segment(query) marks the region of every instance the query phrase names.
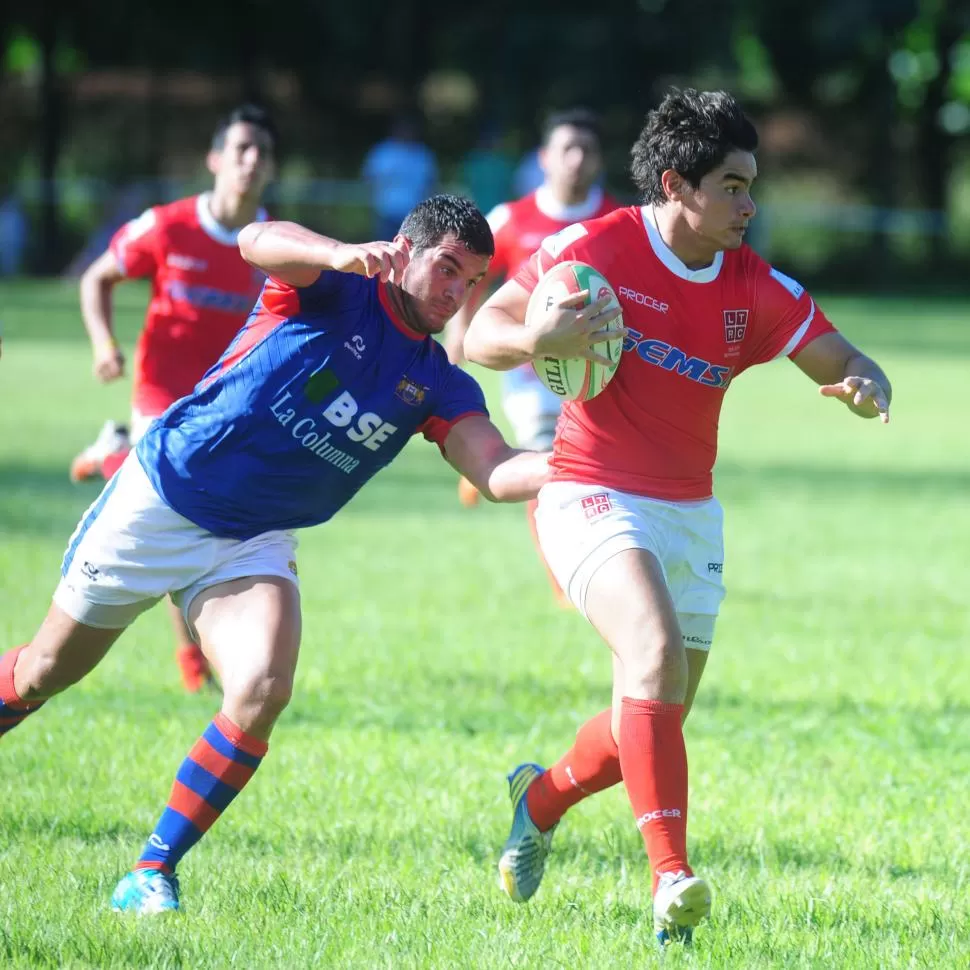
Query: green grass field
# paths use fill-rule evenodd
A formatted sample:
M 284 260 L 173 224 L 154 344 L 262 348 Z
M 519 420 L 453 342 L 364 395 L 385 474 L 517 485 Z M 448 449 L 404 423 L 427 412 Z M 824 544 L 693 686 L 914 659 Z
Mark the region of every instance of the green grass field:
M 555 760 L 583 719 L 609 704 L 608 651 L 578 617 L 553 606 L 518 507 L 458 508 L 454 475 L 428 444 L 417 443 L 330 525 L 304 534 L 299 555 L 306 620 L 297 690 L 259 774 L 181 868 L 184 912 L 171 919 L 121 919 L 106 908 L 114 883 L 130 866 L 163 806 L 177 765 L 217 709 L 217 699 L 182 695 L 162 609 L 143 617 L 84 684 L 55 700 L 0 745 L 0 967 L 628 968 L 654 965 L 648 871 L 625 794 L 617 788 L 575 809 L 558 831 L 545 883 L 530 905 L 516 908 L 496 888 L 494 864 L 509 822 L 504 773 L 520 760 Z M 784 362 L 744 376 L 728 396 L 716 485 L 727 512 L 726 600 L 711 661 L 687 730 L 691 767 L 691 860 L 715 887 L 714 918 L 697 932 L 695 948 L 667 953 L 666 967 L 745 968 L 970 967 L 970 667 L 969 663 L 970 449 L 966 430 L 970 303 L 833 299 L 822 302 L 848 335 L 879 358 L 895 381 L 896 402 L 889 428 L 855 419 Z M 98 387 L 92 380 L 73 286 L 53 282 L 0 286 L 4 340 L 0 376 L 0 634 L 6 647 L 25 641 L 44 615 L 68 535 L 98 489 L 68 485 L 67 463 L 107 417 L 126 415 L 128 386 Z M 119 327 L 128 348 L 139 323 L 144 290 L 123 289 Z

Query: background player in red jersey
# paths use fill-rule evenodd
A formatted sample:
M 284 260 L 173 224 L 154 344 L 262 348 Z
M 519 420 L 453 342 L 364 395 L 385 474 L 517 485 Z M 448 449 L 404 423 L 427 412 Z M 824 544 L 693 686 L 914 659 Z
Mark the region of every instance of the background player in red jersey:
M 94 376 L 106 383 L 123 377 L 125 361 L 112 330 L 112 290 L 119 283 L 132 278 L 151 278 L 152 292 L 144 327 L 136 346 L 130 429 L 107 421 L 95 442 L 73 459 L 70 474 L 73 481 L 112 476 L 153 418 L 163 413 L 174 401 L 188 394 L 220 356 L 245 321 L 259 293 L 263 277 L 244 261 L 237 247 L 238 229 L 265 216 L 260 207 L 261 196 L 274 173 L 277 133 L 266 111 L 247 104 L 232 111 L 216 128 L 206 163 L 215 180 L 212 191 L 147 210 L 116 232 L 107 251 L 94 261 L 81 278 L 81 311 L 94 353 Z M 176 654 L 186 689 L 197 692 L 210 678 L 209 666 L 189 632 L 179 610 L 170 604 L 170 611 L 178 642 Z
M 576 108 L 551 114 L 544 124 L 539 160 L 545 179 L 537 190 L 517 200 L 498 206 L 487 215 L 495 240 L 495 253 L 486 283 L 450 323 L 445 343 L 453 363 L 463 361 L 463 343 L 471 318 L 484 301 L 491 286 L 512 276 L 545 238 L 580 220 L 597 218 L 615 209 L 618 203 L 597 184 L 602 172 L 599 118 L 587 109 Z M 502 403 L 518 447 L 543 450 L 551 447 L 561 408 L 561 400 L 539 381 L 530 363 L 526 363 L 503 374 Z M 476 504 L 479 494 L 466 479 L 459 481 L 459 497 L 464 505 Z M 533 500 L 526 507 L 527 520 L 541 557 L 534 519 L 536 504 Z M 567 602 L 551 571 L 548 575 L 559 600 Z
M 465 339 L 468 359 L 503 370 L 538 356 L 575 357 L 590 352 L 604 333 L 569 306 L 554 307 L 532 327 L 523 326 L 529 294 L 541 274 L 558 261 L 576 259 L 598 267 L 620 297 L 627 332 L 622 359 L 612 383 L 593 401 L 566 403 L 554 448 L 552 481 L 540 491 L 537 522 L 544 553 L 567 593 L 614 652 L 613 705 L 582 726 L 572 749 L 547 772 L 533 764 L 522 765 L 509 776 L 514 821 L 499 864 L 502 885 L 517 902 L 529 898 L 539 886 L 553 830 L 569 807 L 591 794 L 623 780 L 653 871 L 655 931 L 661 943 L 690 938 L 692 928 L 710 910 L 710 889 L 692 873 L 687 856 L 687 762 L 682 725 L 701 680 L 723 591 L 722 511 L 711 491 L 721 400 L 733 376 L 756 364 L 787 355 L 808 376 L 862 417 L 887 419 L 891 387 L 880 368 L 839 334 L 800 284 L 774 269 L 743 243 L 746 226 L 756 213 L 750 192 L 756 173 L 757 132 L 730 94 L 672 90 L 649 116 L 632 152 L 632 174 L 645 204 L 567 228 L 549 240 L 476 316 Z

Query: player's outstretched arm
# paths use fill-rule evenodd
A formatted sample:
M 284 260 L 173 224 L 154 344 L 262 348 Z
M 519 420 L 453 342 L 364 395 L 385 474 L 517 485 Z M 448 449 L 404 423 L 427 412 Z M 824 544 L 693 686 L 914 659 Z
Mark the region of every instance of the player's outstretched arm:
M 520 451 L 507 444 L 498 428 L 486 416 L 474 415 L 459 421 L 450 431 L 444 442 L 445 457 L 454 468 L 467 479 L 489 500 L 495 502 L 525 501 L 534 498 L 550 474 L 548 464 L 549 452 Z
M 126 278 L 118 264 L 117 258 L 111 250 L 107 250 L 90 265 L 80 278 L 80 302 L 82 318 L 92 346 L 94 375 L 99 381 L 108 382 L 123 376 L 125 360 L 113 334 L 112 319 L 113 312 L 112 293 L 114 286 Z
M 607 330 L 620 313 L 618 308 L 609 309 L 610 297 L 605 297 L 583 306 L 590 293 L 584 291 L 568 296 L 545 308 L 525 326 L 530 294 L 520 283 L 512 280 L 503 285 L 474 316 L 465 335 L 464 350 L 468 360 L 496 370 L 507 370 L 539 357 L 582 358 L 610 365 L 611 361 L 595 351 L 596 344 L 624 335 L 625 331 Z
M 411 241 L 400 235 L 392 242 L 375 242 L 359 244 L 347 244 L 319 234 L 292 222 L 259 222 L 247 225 L 239 232 L 238 243 L 244 259 L 267 275 L 295 287 L 309 287 L 323 271 L 332 270 L 370 277 L 378 276 L 382 282 L 399 282 L 409 259 Z
M 820 336 L 810 343 L 793 359 L 796 365 L 819 385 L 822 396 L 838 398 L 856 414 L 865 418 L 879 417 L 882 423 L 888 423 L 892 390 L 889 380 L 877 363 L 857 349 L 838 332 L 830 332 Z

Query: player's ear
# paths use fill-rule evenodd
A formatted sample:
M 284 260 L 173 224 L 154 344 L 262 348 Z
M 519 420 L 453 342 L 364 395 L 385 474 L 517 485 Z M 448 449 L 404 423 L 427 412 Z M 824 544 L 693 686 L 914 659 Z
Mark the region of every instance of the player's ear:
M 662 174 L 661 179 L 661 183 L 668 201 L 679 201 L 683 198 L 688 186 L 686 181 L 680 173 L 673 169 L 666 169 Z
M 536 156 L 540 170 L 545 174 L 548 174 L 547 162 L 548 154 L 546 146 L 542 146 L 536 151 Z
M 221 166 L 221 152 L 214 150 L 209 151 L 206 157 L 206 166 L 209 172 L 214 176 L 218 174 Z

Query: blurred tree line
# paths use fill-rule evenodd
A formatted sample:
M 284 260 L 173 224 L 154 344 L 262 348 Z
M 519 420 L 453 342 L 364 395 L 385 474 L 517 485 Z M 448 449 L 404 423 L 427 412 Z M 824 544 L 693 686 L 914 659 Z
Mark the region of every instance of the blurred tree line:
M 27 172 L 39 177 L 42 270 L 63 267 L 56 174 L 94 175 L 116 180 L 165 174 L 176 142 L 198 159 L 217 113 L 241 98 L 265 103 L 280 117 L 288 163 L 318 175 L 353 177 L 367 148 L 381 137 L 394 113 L 416 109 L 425 118 L 425 136 L 448 172 L 485 130 L 503 132 L 509 152 L 530 148 L 540 119 L 548 109 L 583 102 L 604 115 L 609 183 L 620 195 L 631 192 L 625 174 L 628 149 L 648 109 L 669 83 L 729 88 L 742 98 L 762 130 L 761 164 L 765 183 L 772 187 L 773 232 L 784 232 L 785 193 L 804 193 L 809 182 L 835 207 L 849 198 L 872 207 L 872 227 L 848 253 L 826 253 L 817 267 L 831 277 L 889 278 L 900 255 L 892 240 L 892 210 L 919 209 L 929 214 L 914 261 L 942 269 L 959 254 L 953 224 L 960 187 L 970 182 L 970 3 L 953 0 L 610 0 L 594 5 L 567 0 L 498 1 L 472 6 L 424 0 L 351 5 L 330 0 L 216 0 L 133 5 L 125 0 L 40 0 L 0 14 L 5 89 L 31 92 L 19 100 L 4 96 L 0 112 L 0 185 L 8 186 Z M 141 80 L 138 93 L 115 92 L 79 105 L 80 79 L 105 71 Z M 164 81 L 177 71 L 188 77 L 232 80 L 203 104 L 195 87 L 180 100 Z

